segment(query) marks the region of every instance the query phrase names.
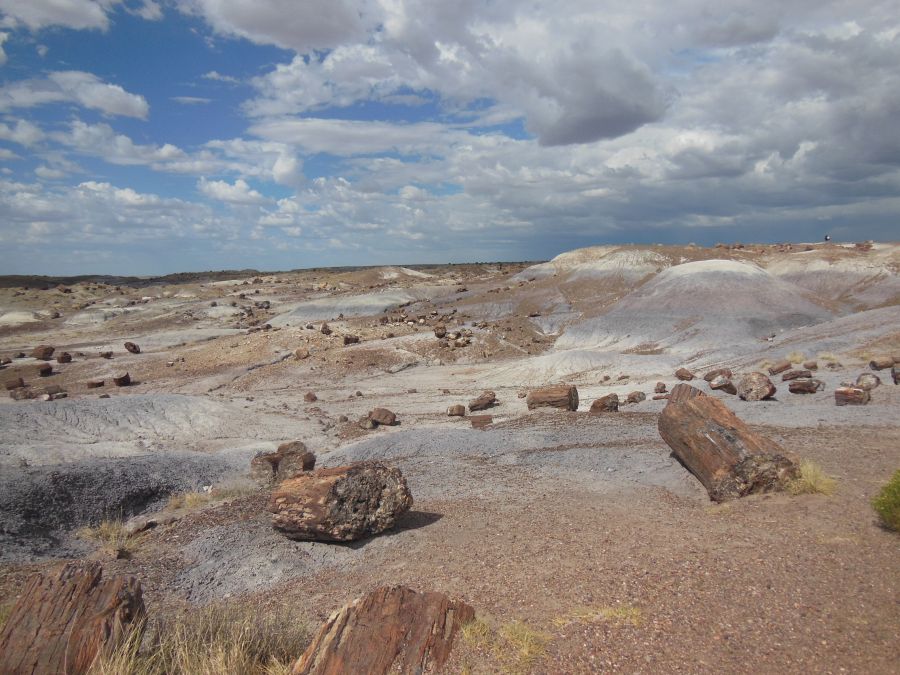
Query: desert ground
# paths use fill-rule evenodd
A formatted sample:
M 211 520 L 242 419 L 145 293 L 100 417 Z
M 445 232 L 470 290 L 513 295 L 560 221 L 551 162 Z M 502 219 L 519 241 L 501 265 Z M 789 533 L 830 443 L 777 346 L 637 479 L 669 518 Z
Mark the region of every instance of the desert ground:
M 628 673 L 900 673 L 900 535 L 881 526 L 869 502 L 900 466 L 900 391 L 888 370 L 870 370 L 871 359 L 900 354 L 900 244 L 610 246 L 575 250 L 544 262 L 191 274 L 160 278 L 0 278 L 0 378 L 25 382 L 0 403 L 0 608 L 14 603 L 28 575 L 70 559 L 100 559 L 105 573 L 138 576 L 150 618 L 220 603 L 253 602 L 262 608 L 287 605 L 312 630 L 343 604 L 379 586 L 400 584 L 465 600 L 489 626 L 525 625 L 538 644 L 526 659 L 460 636 L 446 672 Z M 353 543 L 293 541 L 274 530 L 266 506 L 271 488 L 258 487 L 247 477 L 253 456 L 300 439 L 325 468 L 374 459 L 402 470 L 415 502 L 391 530 Z M 832 494 L 765 493 L 719 503 L 673 455 L 656 427 L 667 400 L 653 398 L 658 381 L 671 391 L 680 367 L 699 376 L 689 383 L 723 402 L 754 431 L 780 443 L 794 458 L 816 462 L 837 484 Z M 753 402 L 708 386 L 701 375 L 715 368 L 761 372 L 785 358 L 796 367 L 813 360 L 821 391 L 794 395 L 778 374 L 774 398 Z M 129 538 L 126 550 L 109 550 L 82 529 L 112 518 L 132 522 L 155 515 L 161 524 Z M 578 387 L 578 411 L 527 407 L 525 393 L 559 382 Z M 881 378 L 867 405 L 836 406 L 834 390 L 868 372 Z M 498 400 L 475 429 L 468 415 L 448 417 L 449 405 L 467 404 L 488 389 Z M 27 356 L 38 345 L 53 345 L 52 375 L 38 376 L 39 360 Z M 619 412 L 591 414 L 591 401 L 614 392 L 621 398 Z M 379 406 L 395 412 L 398 424 L 368 428 L 367 414 Z M 112 379 L 128 372 L 130 385 L 116 387 Z M 636 390 L 647 398 L 626 404 Z

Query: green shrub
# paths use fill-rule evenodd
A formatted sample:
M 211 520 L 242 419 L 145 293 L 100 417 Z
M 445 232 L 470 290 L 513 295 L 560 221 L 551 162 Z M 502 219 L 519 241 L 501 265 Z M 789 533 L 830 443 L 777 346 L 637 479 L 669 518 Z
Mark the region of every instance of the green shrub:
M 897 470 L 888 482 L 883 487 L 879 494 L 873 500 L 871 504 L 880 517 L 885 526 L 896 531 L 900 531 L 900 470 Z

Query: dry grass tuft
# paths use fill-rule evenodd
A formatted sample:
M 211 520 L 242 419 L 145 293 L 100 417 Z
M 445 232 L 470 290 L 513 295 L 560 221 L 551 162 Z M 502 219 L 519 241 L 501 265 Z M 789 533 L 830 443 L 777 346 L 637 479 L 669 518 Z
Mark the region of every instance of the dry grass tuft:
M 793 351 L 787 355 L 786 360 L 790 361 L 793 364 L 798 364 L 802 363 L 807 360 L 803 352 Z
M 486 669 L 490 672 L 499 672 L 515 674 L 531 672 L 538 661 L 545 655 L 551 639 L 550 635 L 532 628 L 521 621 L 513 621 L 502 625 L 496 629 L 483 619 L 477 618 L 463 627 L 462 632 L 463 639 L 469 646 L 485 655 L 492 656 L 497 667 Z M 466 663 L 463 671 L 472 672 L 473 665 Z
M 873 500 L 872 505 L 885 527 L 896 531 L 900 531 L 900 470 L 897 470 Z
M 105 519 L 95 526 L 87 526 L 77 529 L 76 534 L 79 538 L 93 540 L 100 544 L 100 549 L 105 553 L 113 557 L 120 558 L 127 558 L 136 550 L 135 537 L 129 534 L 125 525 L 121 518 Z
M 247 496 L 256 492 L 257 487 L 244 483 L 236 483 L 228 485 L 217 486 L 208 491 L 199 491 L 180 493 L 171 496 L 166 505 L 166 510 L 192 510 L 208 505 L 222 503 Z
M 12 602 L 7 602 L 0 605 L 0 630 L 6 622 L 11 613 L 14 603 Z
M 101 655 L 90 671 L 90 675 L 288 675 L 293 662 L 302 654 L 310 640 L 310 633 L 304 622 L 297 620 L 288 607 L 272 609 L 235 602 L 213 604 L 198 610 L 191 610 L 171 620 L 158 624 L 144 636 L 140 630 L 134 630 L 124 644 L 111 653 Z
M 807 494 L 818 494 L 831 495 L 835 490 L 837 485 L 837 481 L 825 474 L 821 467 L 813 461 L 805 460 L 800 463 L 800 477 L 790 482 L 787 487 L 789 492 L 794 495 Z
M 829 362 L 837 362 L 838 360 L 837 356 L 831 352 L 820 352 L 817 356 L 817 360 Z

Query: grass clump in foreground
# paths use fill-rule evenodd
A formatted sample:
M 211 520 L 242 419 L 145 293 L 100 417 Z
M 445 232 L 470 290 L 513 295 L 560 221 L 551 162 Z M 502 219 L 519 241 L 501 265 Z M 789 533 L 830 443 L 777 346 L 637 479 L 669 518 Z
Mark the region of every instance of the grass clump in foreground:
M 888 482 L 884 485 L 879 493 L 872 501 L 872 506 L 878 514 L 883 524 L 888 528 L 896 531 L 900 531 L 900 470 L 896 470 Z
M 837 485 L 837 481 L 825 474 L 819 465 L 814 462 L 807 460 L 800 462 L 800 476 L 788 483 L 787 488 L 790 493 L 794 495 L 807 494 L 818 494 L 831 495 L 835 490 Z
M 289 607 L 272 608 L 231 602 L 214 604 L 197 610 L 189 610 L 172 619 L 158 623 L 144 631 L 136 628 L 118 649 L 101 655 L 89 671 L 90 675 L 288 675 L 293 663 L 308 646 L 311 635 L 305 622 L 298 620 Z
M 499 665 L 501 673 L 529 673 L 534 665 L 545 655 L 551 639 L 549 634 L 539 631 L 518 620 L 506 623 L 495 629 L 484 619 L 476 618 L 462 628 L 462 635 L 465 642 L 475 650 L 488 653 L 494 657 Z M 464 672 L 471 671 L 468 666 Z
M 134 536 L 130 534 L 121 518 L 107 518 L 95 526 L 87 526 L 77 529 L 76 534 L 79 538 L 92 540 L 98 542 L 102 551 L 113 557 L 120 558 L 127 558 L 136 550 Z

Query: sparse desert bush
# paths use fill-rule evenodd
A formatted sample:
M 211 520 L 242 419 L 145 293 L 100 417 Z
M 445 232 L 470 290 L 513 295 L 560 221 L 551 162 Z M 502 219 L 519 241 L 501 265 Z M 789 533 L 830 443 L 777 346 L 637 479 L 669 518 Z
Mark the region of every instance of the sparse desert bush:
M 836 480 L 826 475 L 819 465 L 814 462 L 807 460 L 803 460 L 800 464 L 800 476 L 788 483 L 787 487 L 789 492 L 794 495 L 807 494 L 820 494 L 829 495 L 833 493 L 837 484 Z
M 113 557 L 127 557 L 135 551 L 135 538 L 129 534 L 126 527 L 121 518 L 105 519 L 95 526 L 87 526 L 77 529 L 76 534 L 79 538 L 92 540 L 99 543 L 101 550 Z
M 790 361 L 792 364 L 796 364 L 801 363 L 807 360 L 805 355 L 801 352 L 797 351 L 793 351 L 787 355 L 786 360 Z
M 133 631 L 124 644 L 112 652 L 101 655 L 90 671 L 91 675 L 287 675 L 293 662 L 302 654 L 310 640 L 310 632 L 304 622 L 298 620 L 289 607 L 271 608 L 234 602 L 213 604 L 199 610 L 189 610 L 173 619 L 157 623 L 142 636 L 139 630 Z
M 888 482 L 884 485 L 879 493 L 872 501 L 872 505 L 886 527 L 896 531 L 900 531 L 900 470 L 897 470 Z

